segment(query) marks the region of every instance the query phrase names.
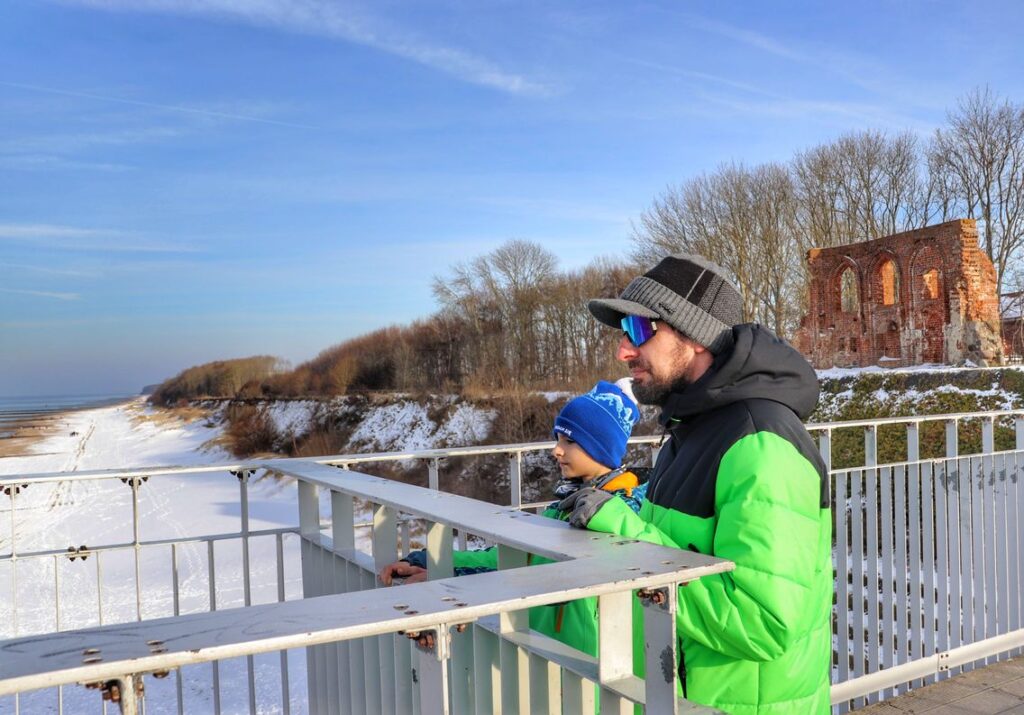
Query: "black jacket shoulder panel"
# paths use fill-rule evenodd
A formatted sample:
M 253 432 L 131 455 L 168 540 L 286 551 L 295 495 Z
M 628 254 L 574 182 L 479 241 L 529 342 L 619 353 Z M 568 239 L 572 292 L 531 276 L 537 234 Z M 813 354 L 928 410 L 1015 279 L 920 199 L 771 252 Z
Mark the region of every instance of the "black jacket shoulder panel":
M 743 402 L 735 402 L 701 415 L 696 415 L 675 425 L 671 432 L 671 439 L 662 447 L 647 493 L 647 498 L 657 505 L 702 518 L 712 517 L 714 513 L 716 478 L 720 462 L 725 453 L 737 440 L 755 431 L 749 412 Z
M 763 431 L 774 433 L 790 442 L 807 461 L 814 466 L 819 475 L 822 507 L 829 507 L 829 482 L 827 472 L 816 446 L 800 420 L 793 411 L 779 402 L 767 399 L 751 399 L 732 403 L 677 423 L 671 432 L 671 439 L 662 447 L 646 497 L 657 505 L 701 518 L 714 516 L 716 480 L 722 456 L 739 440 L 748 435 Z

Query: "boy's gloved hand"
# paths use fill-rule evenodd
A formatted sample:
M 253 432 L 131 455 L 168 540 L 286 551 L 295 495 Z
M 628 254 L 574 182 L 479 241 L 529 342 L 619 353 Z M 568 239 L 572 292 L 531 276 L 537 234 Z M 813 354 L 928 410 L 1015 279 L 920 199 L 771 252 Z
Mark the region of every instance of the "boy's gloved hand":
M 615 497 L 612 493 L 591 487 L 585 487 L 579 489 L 569 496 L 557 503 L 557 510 L 564 512 L 571 512 L 568 520 L 571 526 L 578 528 L 586 528 L 588 523 L 606 502 Z

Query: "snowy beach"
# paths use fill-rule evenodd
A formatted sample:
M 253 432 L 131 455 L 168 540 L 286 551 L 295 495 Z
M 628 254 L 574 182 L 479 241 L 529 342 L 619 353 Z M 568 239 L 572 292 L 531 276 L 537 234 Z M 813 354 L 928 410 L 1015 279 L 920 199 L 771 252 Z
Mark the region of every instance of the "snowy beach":
M 32 445 L 32 454 L 0 459 L 0 481 L 8 495 L 0 498 L 0 638 L 203 611 L 243 606 L 245 599 L 241 547 L 242 514 L 239 479 L 226 470 L 156 475 L 133 486 L 119 478 L 34 481 L 29 475 L 44 473 L 229 464 L 233 459 L 216 444 L 221 427 L 200 412 L 185 413 L 186 420 L 148 407 L 141 398 L 125 404 L 64 414 L 56 431 Z M 252 604 L 302 596 L 296 539 L 287 533 L 250 537 L 249 597 Z M 298 524 L 294 483 L 263 477 L 247 485 L 249 532 L 289 530 Z M 279 658 L 256 658 L 256 689 L 261 713 L 282 712 Z M 220 664 L 222 712 L 248 711 L 245 660 Z M 180 682 L 187 713 L 211 710 L 212 682 L 209 666 L 185 669 Z M 176 712 L 176 677 L 148 683 L 147 712 Z M 80 688 L 64 688 L 63 712 L 101 712 L 99 696 Z M 289 656 L 292 712 L 300 712 L 305 679 L 303 653 Z M 58 712 L 59 705 L 53 691 L 22 695 L 19 712 Z M 0 714 L 16 711 L 13 697 L 0 699 Z M 67 550 L 81 548 L 92 558 L 72 559 Z M 215 535 L 230 535 L 218 541 L 199 541 Z M 136 509 L 138 532 L 133 533 Z M 132 543 L 154 544 L 135 548 Z

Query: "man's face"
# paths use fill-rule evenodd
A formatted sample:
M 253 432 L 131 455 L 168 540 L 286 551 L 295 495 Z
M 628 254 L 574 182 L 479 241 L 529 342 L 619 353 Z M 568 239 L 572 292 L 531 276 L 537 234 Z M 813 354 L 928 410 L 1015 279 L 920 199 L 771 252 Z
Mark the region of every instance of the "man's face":
M 693 382 L 702 375 L 710 361 L 706 348 L 683 336 L 662 321 L 657 321 L 657 330 L 651 338 L 638 347 L 633 345 L 627 336 L 623 335 L 618 348 L 617 359 L 626 363 L 633 379 L 632 390 L 638 401 L 643 404 L 664 405 L 671 392 L 680 390 Z

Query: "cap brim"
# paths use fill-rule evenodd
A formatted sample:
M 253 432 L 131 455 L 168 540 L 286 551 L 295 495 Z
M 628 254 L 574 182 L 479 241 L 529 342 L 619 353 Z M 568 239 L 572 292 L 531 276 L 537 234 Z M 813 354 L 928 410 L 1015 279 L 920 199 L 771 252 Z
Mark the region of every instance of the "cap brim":
M 598 321 L 612 328 L 621 328 L 621 319 L 627 315 L 636 315 L 647 318 L 660 319 L 661 317 L 658 313 L 643 305 L 632 301 L 621 299 L 595 299 L 588 302 L 588 309 Z

